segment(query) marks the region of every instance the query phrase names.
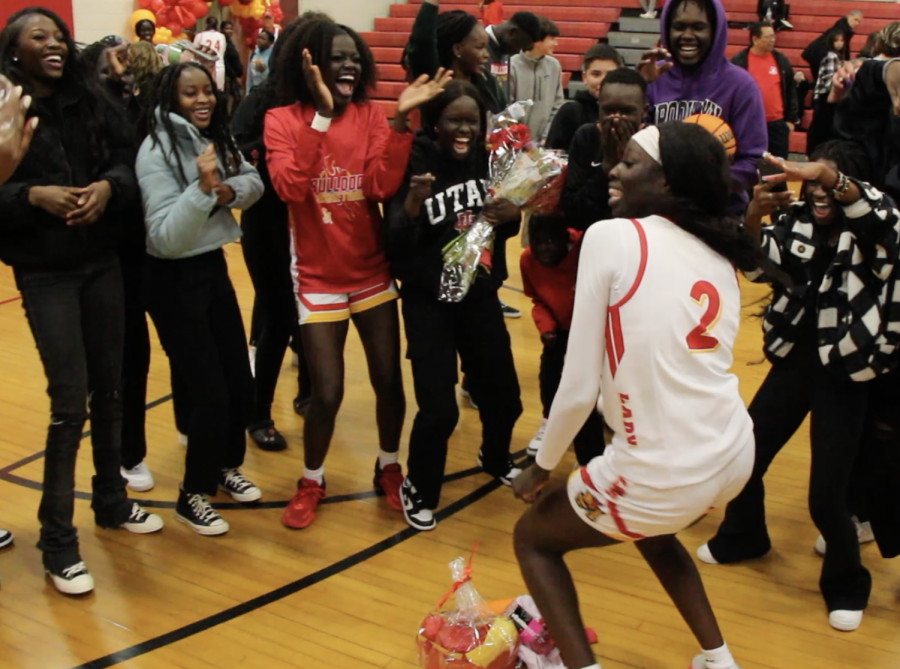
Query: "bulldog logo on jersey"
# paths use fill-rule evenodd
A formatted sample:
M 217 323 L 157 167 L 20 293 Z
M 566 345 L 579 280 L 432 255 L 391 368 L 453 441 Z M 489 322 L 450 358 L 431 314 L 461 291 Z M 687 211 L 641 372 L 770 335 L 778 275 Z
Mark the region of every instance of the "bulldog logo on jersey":
M 600 501 L 593 495 L 589 492 L 581 492 L 576 497 L 576 504 L 584 512 L 587 519 L 591 521 L 595 521 L 606 512 L 601 507 Z
M 343 204 L 349 202 L 361 201 L 365 199 L 363 191 L 363 174 L 352 175 L 345 169 L 335 164 L 333 156 L 329 155 L 324 158 L 325 167 L 320 173 L 319 177 L 312 180 L 312 186 L 315 193 L 317 202 L 321 204 Z

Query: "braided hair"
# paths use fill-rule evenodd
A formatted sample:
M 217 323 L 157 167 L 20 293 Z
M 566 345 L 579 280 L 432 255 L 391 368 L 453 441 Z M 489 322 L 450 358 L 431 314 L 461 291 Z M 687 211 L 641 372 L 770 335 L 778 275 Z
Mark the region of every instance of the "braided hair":
M 110 157 L 109 136 L 121 127 L 122 116 L 115 102 L 94 76 L 94 67 L 89 67 L 81 55 L 68 26 L 55 12 L 42 7 L 28 7 L 13 14 L 0 34 L 0 72 L 17 85 L 21 85 L 25 93 L 33 94 L 32 80 L 14 54 L 20 36 L 28 20 L 36 16 L 43 16 L 53 21 L 62 36 L 68 52 L 62 77 L 57 85 L 60 90 L 76 91 L 81 94 L 81 101 L 75 108 L 98 166 L 104 164 Z M 37 98 L 30 113 L 34 114 L 43 102 Z
M 456 67 L 456 58 L 453 48 L 465 40 L 479 23 L 476 17 L 462 10 L 454 10 L 442 13 L 438 16 L 436 33 L 438 57 L 440 66 L 449 69 Z
M 235 176 L 243 159 L 229 130 L 226 106 L 221 96 L 218 92 L 212 76 L 206 68 L 195 62 L 185 62 L 168 66 L 162 70 L 152 82 L 147 93 L 146 118 L 147 135 L 153 139 L 153 147 L 160 143 L 160 133 L 165 132 L 172 147 L 171 153 L 175 160 L 175 166 L 183 184 L 188 185 L 181 158 L 177 149 L 178 144 L 175 127 L 169 114 L 178 113 L 178 82 L 183 72 L 193 69 L 203 72 L 209 80 L 218 102 L 212 112 L 209 126 L 201 132 L 215 147 L 220 163 L 225 169 L 227 176 Z

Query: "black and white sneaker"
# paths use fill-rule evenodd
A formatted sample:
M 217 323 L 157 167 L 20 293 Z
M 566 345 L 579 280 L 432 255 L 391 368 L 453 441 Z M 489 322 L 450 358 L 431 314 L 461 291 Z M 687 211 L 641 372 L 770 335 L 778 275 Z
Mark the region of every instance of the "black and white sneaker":
M 162 529 L 164 523 L 161 517 L 156 514 L 150 513 L 141 507 L 137 502 L 133 502 L 129 519 L 120 526 L 124 529 L 135 534 L 147 534 L 156 532 Z
M 230 528 L 229 524 L 223 519 L 211 505 L 204 494 L 189 494 L 181 489 L 176 508 L 176 520 L 185 524 L 200 535 L 207 536 L 217 536 L 228 532 Z
M 50 577 L 57 590 L 61 593 L 69 595 L 79 595 L 91 592 L 94 588 L 94 581 L 83 560 L 57 571 L 49 569 L 44 570 Z
M 219 485 L 220 489 L 229 494 L 235 501 L 242 502 L 254 502 L 261 499 L 261 490 L 246 478 L 237 468 L 222 470 Z
M 422 531 L 428 531 L 435 528 L 436 522 L 432 510 L 426 507 L 421 496 L 407 477 L 400 488 L 400 495 L 403 506 L 403 513 L 408 524 L 415 529 Z
M 516 319 L 521 318 L 523 312 L 511 306 L 500 300 L 501 309 L 504 317 L 511 319 Z
M 509 457 L 505 470 L 501 472 L 496 472 L 485 470 L 485 472 L 499 479 L 505 486 L 511 486 L 513 480 L 523 471 L 518 467 L 517 467 L 511 457 Z M 483 463 L 483 456 L 480 448 L 478 455 L 477 462 L 477 466 L 484 468 Z
M 0 548 L 4 548 L 13 544 L 14 539 L 14 535 L 9 531 L 0 529 Z

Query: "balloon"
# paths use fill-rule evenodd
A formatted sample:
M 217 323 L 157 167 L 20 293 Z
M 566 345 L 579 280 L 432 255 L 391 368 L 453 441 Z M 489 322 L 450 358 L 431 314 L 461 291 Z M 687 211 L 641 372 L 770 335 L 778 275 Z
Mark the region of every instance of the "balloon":
M 173 22 L 166 25 L 166 26 L 171 32 L 174 35 L 182 33 L 184 30 L 184 26 L 178 23 Z
M 146 9 L 138 9 L 130 16 L 130 26 L 134 32 L 137 23 L 142 20 L 150 20 L 155 26 L 157 23 L 157 18 L 154 13 Z
M 226 7 L 231 6 L 234 0 L 218 0 L 219 4 L 224 7 Z

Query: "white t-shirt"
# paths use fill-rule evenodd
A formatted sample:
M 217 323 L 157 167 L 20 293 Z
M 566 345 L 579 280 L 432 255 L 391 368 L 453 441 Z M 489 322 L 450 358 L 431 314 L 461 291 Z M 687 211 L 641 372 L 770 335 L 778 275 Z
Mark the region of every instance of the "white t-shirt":
M 740 324 L 740 288 L 735 270 L 729 262 L 695 237 L 661 216 L 652 216 L 641 220 L 615 219 L 598 222 L 588 229 L 581 248 L 574 311 L 564 371 L 537 459 L 539 467 L 554 469 L 601 396 L 603 416 L 616 434 L 604 457 L 608 466 L 632 482 L 663 489 L 693 485 L 721 471 L 752 439 L 752 422 L 739 393 L 737 377 L 729 371 L 733 363 L 732 351 Z
M 210 48 L 217 54 L 218 58 L 215 63 L 215 74 L 216 84 L 220 91 L 225 90 L 225 68 L 224 59 L 226 48 L 226 40 L 225 35 L 217 31 L 209 30 L 196 34 L 193 43 L 196 46 L 205 46 Z

